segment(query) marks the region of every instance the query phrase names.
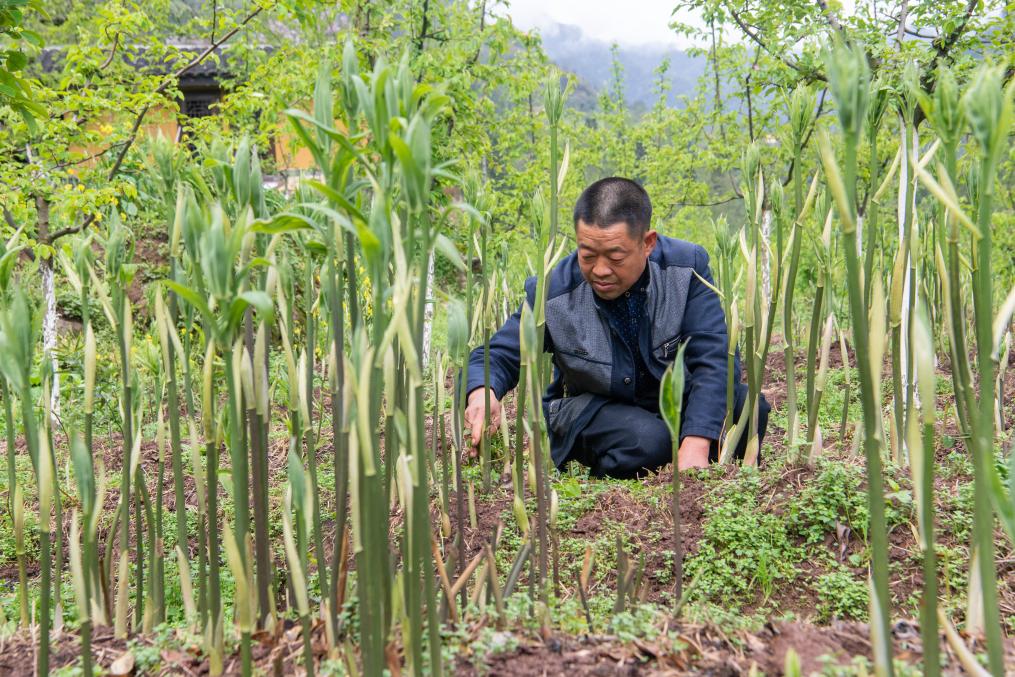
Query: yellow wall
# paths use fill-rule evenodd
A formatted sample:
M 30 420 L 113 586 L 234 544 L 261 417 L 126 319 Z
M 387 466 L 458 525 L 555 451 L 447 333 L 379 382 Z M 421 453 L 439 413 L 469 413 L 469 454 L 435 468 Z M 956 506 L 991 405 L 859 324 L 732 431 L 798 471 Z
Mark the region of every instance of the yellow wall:
M 283 117 L 278 124 L 279 132 L 275 139 L 275 164 L 278 171 L 295 171 L 306 170 L 314 166 L 312 154 L 304 147 L 300 146 L 293 152 L 293 137 L 287 130 L 288 122 Z M 174 108 L 162 107 L 149 111 L 141 128 L 141 133 L 152 136 L 162 134 L 165 138 L 175 141 L 179 132 L 179 126 L 177 122 L 178 110 Z M 94 147 L 72 147 L 71 152 L 80 152 L 84 155 L 97 153 L 104 149 L 105 145 L 99 144 Z M 96 127 L 113 122 L 114 112 L 105 115 L 103 123 L 97 123 Z

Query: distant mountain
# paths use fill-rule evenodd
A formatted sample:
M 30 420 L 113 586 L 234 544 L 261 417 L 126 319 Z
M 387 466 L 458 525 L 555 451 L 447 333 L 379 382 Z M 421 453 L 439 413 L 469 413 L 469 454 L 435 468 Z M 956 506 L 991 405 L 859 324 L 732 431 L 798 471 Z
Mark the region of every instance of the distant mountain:
M 624 70 L 625 100 L 632 110 L 651 108 L 655 98 L 653 91 L 655 77 L 654 72 L 664 58 L 669 57 L 670 65 L 667 75 L 671 85 L 669 104 L 676 107 L 680 95 L 693 95 L 698 78 L 703 74 L 707 63 L 704 57 L 692 57 L 678 49 L 662 45 L 647 44 L 642 46 L 619 45 L 618 56 Z M 540 28 L 543 46 L 550 59 L 560 67 L 577 75 L 583 85 L 576 94 L 581 95 L 586 88 L 597 94 L 608 85 L 612 76 L 611 45 L 607 42 L 586 36 L 579 26 L 553 23 Z M 579 102 L 575 102 L 581 108 L 585 108 Z

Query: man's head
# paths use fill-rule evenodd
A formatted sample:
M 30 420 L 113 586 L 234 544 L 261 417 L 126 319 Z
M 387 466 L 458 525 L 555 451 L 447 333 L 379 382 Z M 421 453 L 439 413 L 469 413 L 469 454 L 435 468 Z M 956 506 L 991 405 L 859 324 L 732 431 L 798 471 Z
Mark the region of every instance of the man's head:
M 577 253 L 580 270 L 599 297 L 607 300 L 617 298 L 629 289 L 643 273 L 649 256 L 656 245 L 657 233 L 650 229 L 652 207 L 649 197 L 645 190 L 635 182 L 625 178 L 611 177 L 594 182 L 579 197 L 574 210 L 574 219 L 578 249 Z

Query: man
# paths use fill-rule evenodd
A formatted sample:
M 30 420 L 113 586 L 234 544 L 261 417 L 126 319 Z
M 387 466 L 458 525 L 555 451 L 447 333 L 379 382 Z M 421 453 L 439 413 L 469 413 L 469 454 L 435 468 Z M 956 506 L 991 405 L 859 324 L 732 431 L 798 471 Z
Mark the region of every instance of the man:
M 704 467 L 717 460 L 726 404 L 728 339 L 723 312 L 708 265 L 708 256 L 701 246 L 660 235 L 650 228 L 652 205 L 644 189 L 631 180 L 616 177 L 599 180 L 584 190 L 574 209 L 577 249 L 554 268 L 547 281 L 545 349 L 553 354 L 554 378 L 543 400 L 554 464 L 559 468 L 572 459 L 589 467 L 593 476 L 632 478 L 658 468 L 672 460 L 671 437 L 658 412 L 660 379 L 682 343 L 687 340 L 685 355 L 686 383 L 678 459 L 678 468 Z M 517 385 L 520 366 L 519 309 L 490 340 L 490 384 L 484 384 L 483 347 L 473 350 L 468 367 L 466 423 L 470 426 L 473 449 L 484 431 L 485 385 L 491 388 L 491 422 L 498 424 L 504 395 Z M 735 417 L 739 417 L 747 397 L 747 387 L 736 378 Z M 761 398 L 757 426 L 762 436 L 767 423 L 769 404 Z M 525 284 L 528 304 L 534 304 L 536 279 L 531 277 Z M 743 458 L 748 435 L 740 439 L 737 456 Z M 739 377 L 740 367 L 738 356 L 733 364 Z

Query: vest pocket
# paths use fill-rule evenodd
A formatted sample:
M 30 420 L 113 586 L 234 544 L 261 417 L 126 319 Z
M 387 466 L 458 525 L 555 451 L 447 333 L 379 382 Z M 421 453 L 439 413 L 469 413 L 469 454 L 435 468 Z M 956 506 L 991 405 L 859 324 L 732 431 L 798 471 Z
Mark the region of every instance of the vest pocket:
M 610 391 L 612 364 L 605 361 L 591 359 L 587 356 L 577 354 L 573 351 L 567 351 L 556 349 L 554 353 L 554 361 L 563 376 L 563 384 L 569 395 L 577 395 L 588 392 L 604 395 L 608 395 Z
M 662 351 L 661 359 L 666 360 L 672 356 L 675 357 L 682 336 L 678 335 L 660 345 L 655 352 Z

